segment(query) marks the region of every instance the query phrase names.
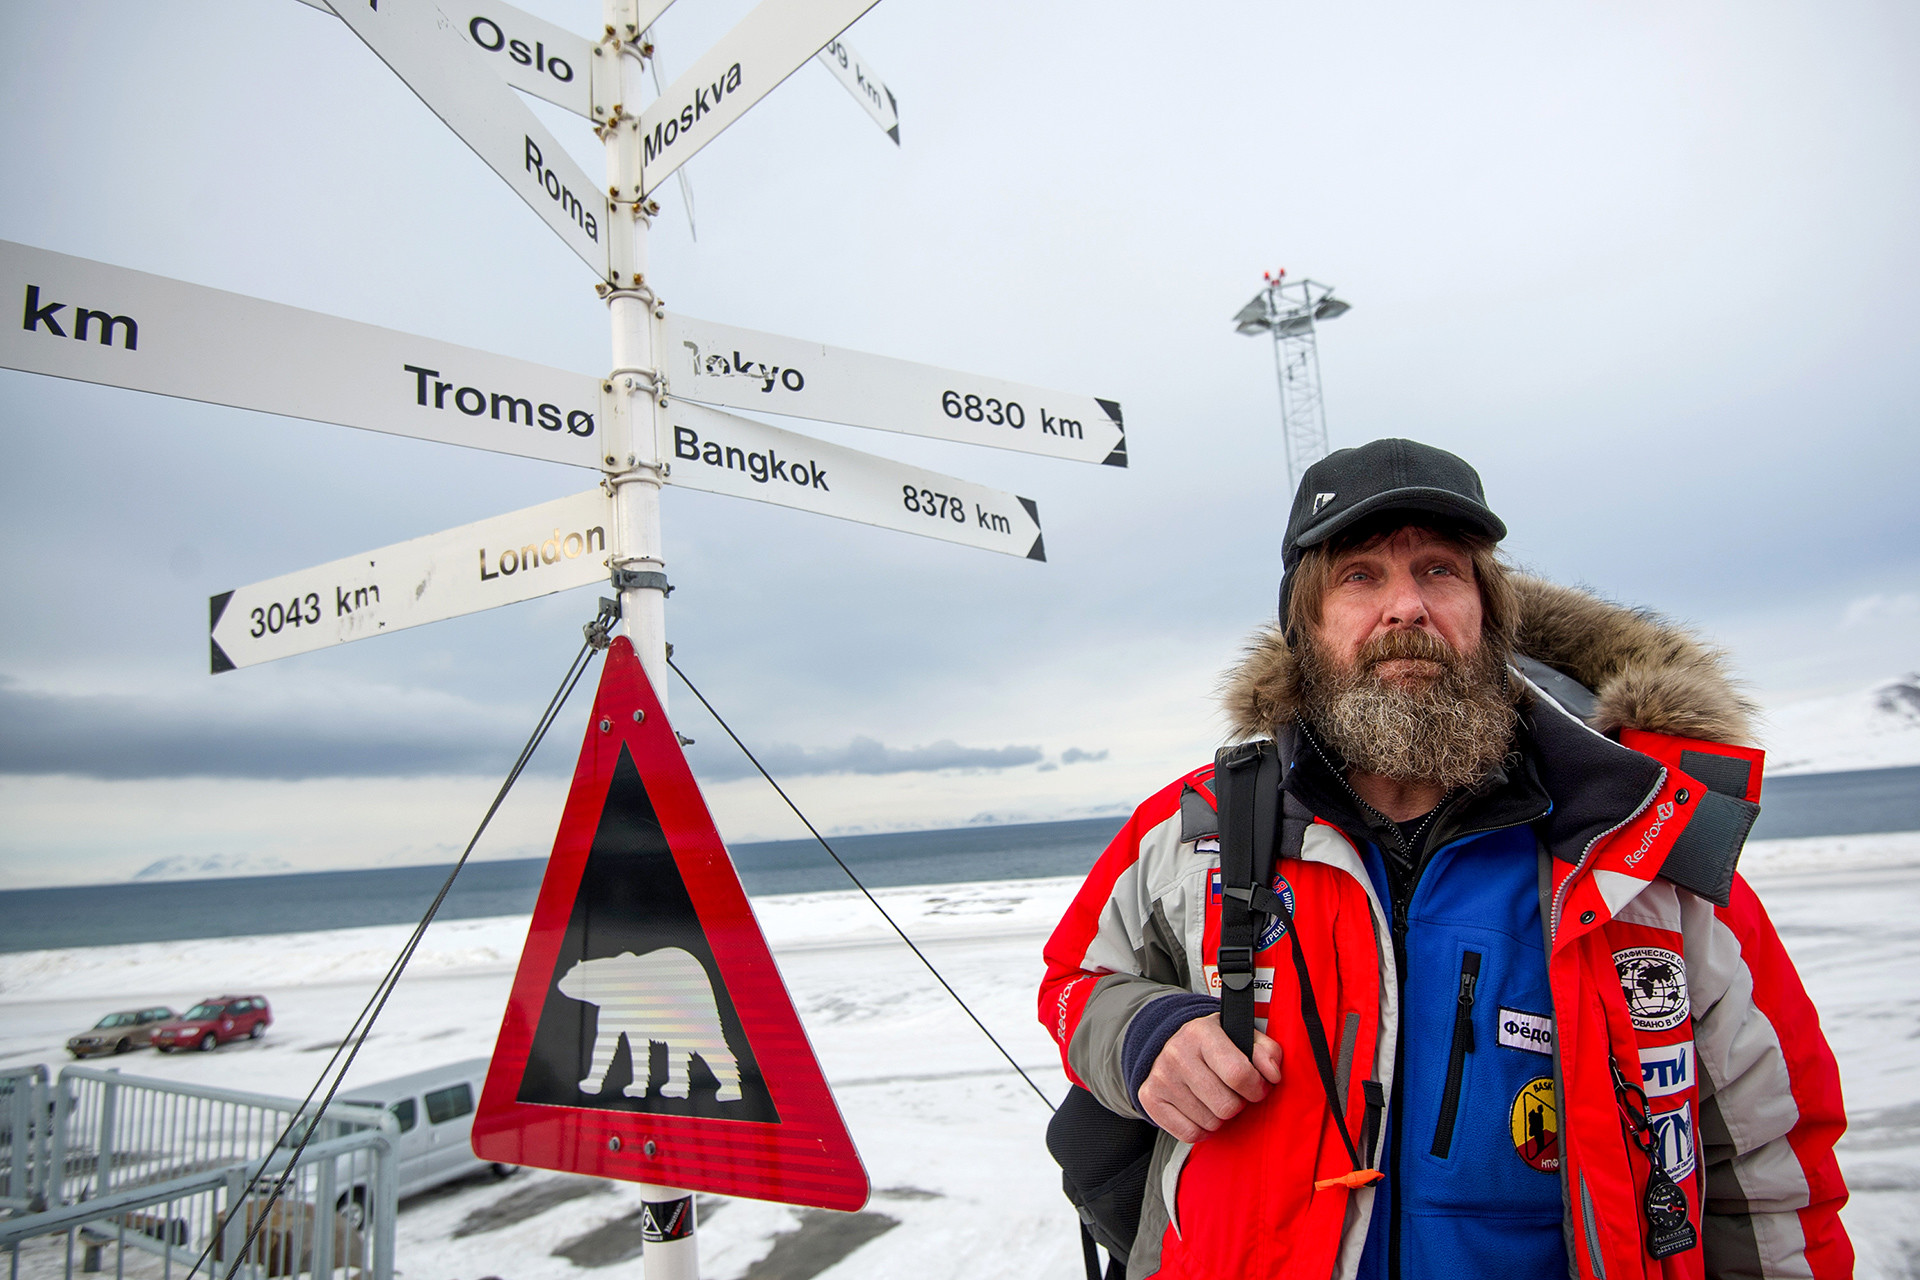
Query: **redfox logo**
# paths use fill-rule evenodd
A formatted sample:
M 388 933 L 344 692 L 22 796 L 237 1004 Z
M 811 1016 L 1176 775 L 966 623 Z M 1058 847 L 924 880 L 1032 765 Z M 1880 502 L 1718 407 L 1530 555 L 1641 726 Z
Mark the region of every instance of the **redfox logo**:
M 1635 852 L 1627 856 L 1625 860 L 1627 866 L 1632 867 L 1642 860 L 1660 834 L 1666 822 L 1672 817 L 1676 810 L 1675 804 L 1671 802 L 1663 802 L 1657 806 L 1655 822 L 1648 828 Z

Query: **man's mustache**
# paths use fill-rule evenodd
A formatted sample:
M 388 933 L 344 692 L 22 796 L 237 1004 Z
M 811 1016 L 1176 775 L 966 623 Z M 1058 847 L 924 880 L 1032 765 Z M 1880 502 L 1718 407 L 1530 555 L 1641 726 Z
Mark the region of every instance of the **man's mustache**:
M 1462 655 L 1442 638 L 1424 630 L 1411 629 L 1386 632 L 1365 642 L 1356 654 L 1357 665 L 1363 670 L 1370 670 L 1381 663 L 1394 660 L 1409 659 L 1436 662 L 1451 670 L 1458 669 L 1462 663 Z

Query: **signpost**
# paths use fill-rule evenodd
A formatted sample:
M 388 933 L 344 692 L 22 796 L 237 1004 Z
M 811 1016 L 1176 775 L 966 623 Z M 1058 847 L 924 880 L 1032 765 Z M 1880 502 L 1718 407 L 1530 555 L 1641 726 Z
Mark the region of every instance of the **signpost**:
M 38 373 L 587 467 L 600 465 L 601 383 L 595 378 L 283 305 L 0 240 L 0 295 L 21 306 L 21 323 L 0 325 L 0 366 Z
M 603 281 L 623 280 L 631 270 L 610 230 L 611 210 L 601 183 L 591 181 L 527 107 L 482 60 L 482 55 L 429 0 L 381 0 L 378 6 L 358 0 L 330 0 L 335 11 L 416 95 L 526 202 Z
M 210 598 L 210 663 L 214 674 L 607 580 L 609 500 L 599 487 L 575 495 L 221 593 Z
M 646 1267 L 652 1277 L 658 1254 L 692 1259 L 694 1218 L 689 1189 L 852 1211 L 866 1202 L 868 1180 L 678 742 L 626 638 L 610 646 L 569 795 L 543 881 L 473 1128 L 473 1147 L 482 1159 L 570 1170 L 683 1190 L 643 1195 Z
M 621 131 L 632 152 L 625 167 L 632 185 L 619 188 L 626 199 L 643 199 L 672 173 L 875 4 L 878 0 L 764 0 L 639 115 L 637 128 Z
M 592 43 L 498 0 L 326 0 L 326 4 L 589 265 L 610 312 L 611 368 L 599 379 L 2 241 L 0 291 L 23 302 L 21 326 L 0 326 L 0 366 L 600 469 L 600 488 L 222 593 L 210 601 L 210 663 L 216 673 L 608 579 L 619 593 L 627 636 L 614 642 L 473 1132 L 482 1156 L 634 1179 L 646 1203 L 646 1280 L 694 1280 L 699 1269 L 691 1188 L 849 1210 L 865 1202 L 868 1183 L 664 712 L 666 565 L 660 539 L 659 490 L 665 483 L 768 502 L 1035 560 L 1046 558 L 1034 502 L 706 407 L 743 408 L 1123 467 L 1128 456 L 1119 404 L 667 314 L 645 276 L 649 192 L 817 52 L 897 144 L 898 111 L 892 94 L 837 37 L 877 0 L 765 0 L 640 114 L 646 30 L 672 0 L 603 0 L 603 38 Z M 535 95 L 595 122 L 607 154 L 606 181 L 590 180 L 514 92 Z M 647 1045 L 669 1046 L 658 1074 Z
M 661 347 L 672 395 L 703 402 L 1124 467 L 1127 455 L 1121 407 L 1112 400 L 1065 393 L 669 314 L 662 321 Z
M 822 64 L 826 66 L 897 146 L 900 142 L 897 102 L 891 90 L 852 50 L 844 41 L 836 38 L 828 43 L 818 56 Z
M 668 479 L 672 485 L 762 501 L 1036 560 L 1045 560 L 1037 506 L 1030 500 L 676 399 L 669 403 L 660 453 L 669 461 Z

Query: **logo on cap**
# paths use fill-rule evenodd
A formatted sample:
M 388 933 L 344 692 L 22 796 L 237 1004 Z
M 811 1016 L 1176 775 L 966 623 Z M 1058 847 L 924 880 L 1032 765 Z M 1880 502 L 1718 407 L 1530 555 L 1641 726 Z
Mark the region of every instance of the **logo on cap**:
M 1320 492 L 1315 494 L 1312 509 L 1312 514 L 1317 515 L 1325 507 L 1334 501 L 1337 495 L 1330 492 Z

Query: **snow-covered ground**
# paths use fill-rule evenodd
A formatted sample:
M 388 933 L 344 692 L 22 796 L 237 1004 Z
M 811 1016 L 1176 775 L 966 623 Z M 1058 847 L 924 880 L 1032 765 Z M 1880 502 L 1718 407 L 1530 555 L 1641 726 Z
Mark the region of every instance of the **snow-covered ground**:
M 874 1199 L 857 1219 L 703 1196 L 702 1271 L 710 1280 L 884 1277 L 1080 1277 L 1077 1231 L 1042 1141 L 1047 1111 L 856 893 L 763 897 L 754 904 L 872 1179 Z M 1795 957 L 1843 1068 L 1852 1125 L 1840 1152 L 1855 1196 L 1847 1212 L 1864 1280 L 1920 1275 L 1920 929 L 1920 833 L 1754 843 L 1744 863 Z M 266 989 L 278 1021 L 266 1040 L 171 1058 L 145 1053 L 115 1062 L 128 1072 L 280 1093 L 302 1092 L 408 932 L 401 926 L 0 955 L 0 1063 L 60 1062 L 63 1037 L 111 1007 L 163 1001 L 179 1006 L 216 990 Z M 535 1171 L 498 1183 L 477 1179 L 405 1203 L 399 1220 L 400 1266 L 407 1280 L 581 1280 L 638 1252 L 634 1189 Z M 1032 1016 L 1039 947 L 1076 885 L 1061 879 L 884 890 L 878 895 L 1050 1096 L 1065 1088 L 1050 1044 Z M 354 1070 L 357 1083 L 489 1052 L 525 927 L 524 917 L 436 924 Z
M 1763 721 L 1763 739 L 1770 752 L 1766 768 L 1770 775 L 1873 769 L 1920 764 L 1920 671 L 1842 693 L 1800 700 L 1768 707 Z

